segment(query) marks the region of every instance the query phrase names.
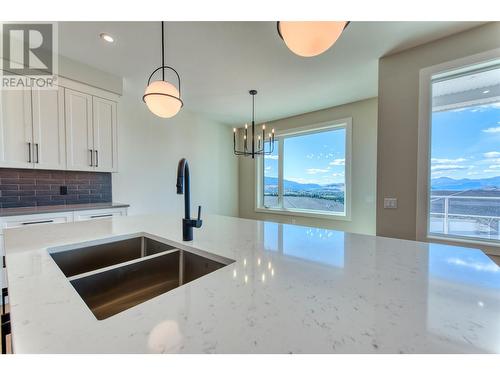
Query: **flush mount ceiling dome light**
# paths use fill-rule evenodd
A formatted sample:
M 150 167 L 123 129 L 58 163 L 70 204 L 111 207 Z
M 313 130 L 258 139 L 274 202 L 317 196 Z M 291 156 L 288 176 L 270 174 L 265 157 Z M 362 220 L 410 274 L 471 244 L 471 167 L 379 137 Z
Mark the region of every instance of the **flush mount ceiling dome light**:
M 282 21 L 277 23 L 278 34 L 283 40 L 288 48 L 294 53 L 303 57 L 310 57 L 319 55 L 329 49 L 338 39 L 349 23 L 348 21 Z
M 149 110 L 156 115 L 163 118 L 170 118 L 176 115 L 182 107 L 183 103 L 181 99 L 181 87 L 180 76 L 174 68 L 165 65 L 164 58 L 164 23 L 162 20 L 161 25 L 161 30 L 162 34 L 161 41 L 162 45 L 161 49 L 162 61 L 162 65 L 153 71 L 149 77 L 148 81 L 148 85 L 143 96 L 143 100 L 146 104 Z M 178 88 L 171 83 L 165 80 L 165 71 L 168 70 L 174 72 L 178 82 Z M 152 76 L 161 69 L 162 74 L 162 79 L 151 82 Z

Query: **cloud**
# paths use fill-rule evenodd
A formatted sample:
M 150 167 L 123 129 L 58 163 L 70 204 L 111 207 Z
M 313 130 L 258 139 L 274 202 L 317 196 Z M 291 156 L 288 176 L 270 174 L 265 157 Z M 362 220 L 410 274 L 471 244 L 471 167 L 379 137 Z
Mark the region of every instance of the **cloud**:
M 278 159 L 278 155 L 265 155 L 265 159 L 277 160 Z
M 333 160 L 328 164 L 330 165 L 337 166 L 341 166 L 345 165 L 345 158 L 338 158 Z
M 315 155 L 312 153 L 309 154 L 308 155 L 307 153 L 306 158 L 310 159 L 314 158 Z
M 265 167 L 266 172 L 267 171 L 270 171 L 271 170 L 271 166 L 269 166 Z
M 478 106 L 471 107 L 470 113 L 471 112 L 484 112 L 493 109 L 499 109 L 500 107 L 500 103 L 489 103 L 491 104 L 487 104 Z
M 333 173 L 332 176 L 335 177 L 343 177 L 345 176 L 344 172 L 339 172 L 341 173 Z
M 492 127 L 482 130 L 484 133 L 500 133 L 500 126 L 498 127 Z
M 431 177 L 434 178 L 441 176 L 447 172 L 443 171 L 434 171 L 432 172 L 431 173 Z
M 449 171 L 458 170 L 469 169 L 469 167 L 467 166 L 452 164 L 443 164 L 441 165 L 437 165 L 431 166 L 431 170 L 434 171 Z
M 500 156 L 500 152 L 494 151 L 489 152 L 483 153 L 483 156 L 487 158 L 499 158 Z
M 329 171 L 328 167 L 327 169 L 313 168 L 308 168 L 310 169 L 306 169 L 306 173 L 312 175 L 321 173 L 325 173 Z
M 500 169 L 500 164 L 495 164 L 497 165 L 491 165 L 487 168 L 492 169 Z
M 449 159 L 443 158 L 432 158 L 431 161 L 432 164 L 449 164 L 460 163 L 466 161 L 466 159 L 464 158 Z
M 474 261 L 470 262 L 459 258 L 449 258 L 445 261 L 449 264 L 469 268 L 471 268 L 478 271 L 483 271 L 495 273 L 500 272 L 500 267 L 498 267 L 495 263 L 491 262 L 486 263 Z

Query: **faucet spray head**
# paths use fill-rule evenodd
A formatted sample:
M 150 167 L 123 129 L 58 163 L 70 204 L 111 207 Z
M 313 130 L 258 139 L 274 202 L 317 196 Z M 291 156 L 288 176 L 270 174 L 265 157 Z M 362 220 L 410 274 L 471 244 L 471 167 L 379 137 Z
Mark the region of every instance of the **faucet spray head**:
M 187 162 L 188 161 L 184 158 L 179 161 L 177 173 L 177 181 L 176 186 L 177 190 L 177 194 L 183 194 L 183 182 L 185 170 L 185 166 Z
M 183 177 L 181 176 L 182 177 L 177 177 L 177 182 L 176 186 L 177 190 L 177 194 L 183 194 Z

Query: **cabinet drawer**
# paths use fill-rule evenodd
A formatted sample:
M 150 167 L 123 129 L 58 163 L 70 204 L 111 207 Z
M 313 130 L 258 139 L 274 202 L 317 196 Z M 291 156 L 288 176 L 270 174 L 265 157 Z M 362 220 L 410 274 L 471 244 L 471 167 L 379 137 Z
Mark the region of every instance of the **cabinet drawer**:
M 56 223 L 62 223 L 71 222 L 73 219 L 73 212 L 60 212 L 62 213 L 39 214 L 27 215 L 13 216 L 1 218 L 1 229 L 20 227 L 35 225 L 49 224 Z
M 97 210 L 77 211 L 74 212 L 74 221 L 83 221 L 90 220 L 103 219 L 115 216 L 127 216 L 127 208 L 114 208 L 112 209 L 101 209 Z

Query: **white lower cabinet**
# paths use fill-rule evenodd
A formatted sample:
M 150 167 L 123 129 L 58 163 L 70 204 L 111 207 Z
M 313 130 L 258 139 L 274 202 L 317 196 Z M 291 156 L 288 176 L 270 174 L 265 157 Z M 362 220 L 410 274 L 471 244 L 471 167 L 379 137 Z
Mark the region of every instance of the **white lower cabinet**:
M 116 216 L 127 216 L 127 208 L 114 208 L 116 209 L 99 210 L 77 211 L 74 212 L 74 221 L 84 221 L 89 220 L 102 219 L 111 217 Z
M 49 224 L 58 223 L 64 223 L 73 221 L 73 212 L 60 212 L 58 213 L 36 214 L 28 215 L 24 215 L 4 217 L 0 218 L 1 226 L 2 230 L 3 229 L 28 226 L 33 225 Z

